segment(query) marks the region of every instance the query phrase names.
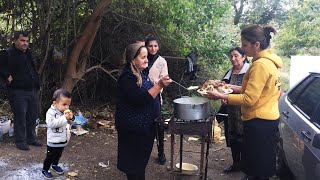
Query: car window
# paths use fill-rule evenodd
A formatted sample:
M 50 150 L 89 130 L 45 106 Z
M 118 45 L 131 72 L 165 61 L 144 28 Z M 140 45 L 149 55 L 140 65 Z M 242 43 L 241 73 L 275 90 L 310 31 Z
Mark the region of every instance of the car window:
M 309 119 L 312 115 L 317 106 L 320 101 L 320 90 L 319 92 L 320 86 L 320 78 L 315 78 L 311 81 L 312 82 L 303 88 L 299 94 L 295 94 L 296 98 L 295 102 L 294 100 L 293 103 L 297 108 L 298 108 L 306 115 L 307 115 Z
M 303 92 L 305 88 L 314 78 L 312 75 L 309 75 L 307 78 L 302 81 L 288 94 L 288 98 L 290 102 L 294 103 L 301 93 L 302 92 Z

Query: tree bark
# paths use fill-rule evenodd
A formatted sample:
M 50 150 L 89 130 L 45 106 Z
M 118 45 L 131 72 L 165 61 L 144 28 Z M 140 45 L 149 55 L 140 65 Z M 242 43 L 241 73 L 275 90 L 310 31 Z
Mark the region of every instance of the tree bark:
M 45 28 L 43 31 L 43 35 L 42 33 L 41 38 L 43 41 L 42 45 L 46 45 L 42 47 L 46 47 L 47 48 L 43 48 L 44 53 L 44 57 L 43 60 L 40 65 L 38 72 L 41 76 L 43 71 L 43 70 L 48 60 L 49 53 L 50 47 L 51 37 L 50 32 L 51 34 L 51 26 L 50 28 L 51 21 L 55 11 L 55 7 L 54 0 L 50 1 L 49 0 L 48 6 L 47 13 L 48 11 L 46 18 Z
M 64 79 L 62 87 L 66 89 L 71 92 L 79 80 L 85 75 L 87 66 L 87 61 L 90 54 L 90 50 L 94 41 L 97 32 L 100 26 L 102 18 L 105 14 L 107 6 L 108 7 L 112 0 L 101 0 L 98 4 L 95 9 L 91 15 L 83 32 L 81 36 L 77 40 L 68 60 L 67 65 L 66 73 Z

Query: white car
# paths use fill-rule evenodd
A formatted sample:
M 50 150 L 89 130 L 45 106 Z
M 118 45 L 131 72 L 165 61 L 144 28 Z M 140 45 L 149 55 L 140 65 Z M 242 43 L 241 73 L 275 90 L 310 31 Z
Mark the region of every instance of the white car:
M 288 91 L 288 92 L 281 96 L 279 103 L 280 117 L 279 131 L 280 137 L 278 153 L 278 166 L 279 174 L 283 175 L 283 171 L 288 167 L 292 173 L 294 177 L 290 177 L 299 180 L 320 180 L 320 73 L 310 73 L 309 75 Z

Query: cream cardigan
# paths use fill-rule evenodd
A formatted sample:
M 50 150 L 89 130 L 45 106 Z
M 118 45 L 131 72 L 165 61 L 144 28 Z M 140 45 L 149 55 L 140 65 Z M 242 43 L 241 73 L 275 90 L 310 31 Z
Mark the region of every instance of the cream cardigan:
M 168 68 L 166 60 L 163 57 L 159 56 L 155 61 L 151 68 L 149 70 L 149 76 L 151 80 L 154 84 L 158 82 L 163 76 L 168 75 Z M 160 94 L 160 100 L 161 104 L 163 103 L 161 93 Z M 162 92 L 163 88 L 161 91 Z
M 157 83 L 163 76 L 168 75 L 168 69 L 166 60 L 163 57 L 159 56 L 155 61 L 151 68 L 149 70 L 149 76 L 151 80 L 153 83 Z

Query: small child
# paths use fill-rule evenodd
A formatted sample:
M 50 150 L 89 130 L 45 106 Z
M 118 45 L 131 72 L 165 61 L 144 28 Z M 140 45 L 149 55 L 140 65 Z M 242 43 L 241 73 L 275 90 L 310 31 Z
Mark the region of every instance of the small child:
M 47 179 L 51 179 L 54 177 L 49 170 L 51 165 L 52 170 L 59 174 L 59 175 L 64 173 L 63 169 L 58 166 L 59 160 L 61 156 L 63 151 L 69 140 L 70 134 L 68 135 L 68 130 L 69 126 L 68 124 L 74 117 L 72 113 L 69 108 L 71 101 L 71 94 L 67 90 L 63 89 L 59 89 L 54 92 L 53 97 L 53 102 L 51 106 L 48 110 L 46 114 L 47 132 L 47 150 L 46 159 L 44 160 L 42 174 Z

